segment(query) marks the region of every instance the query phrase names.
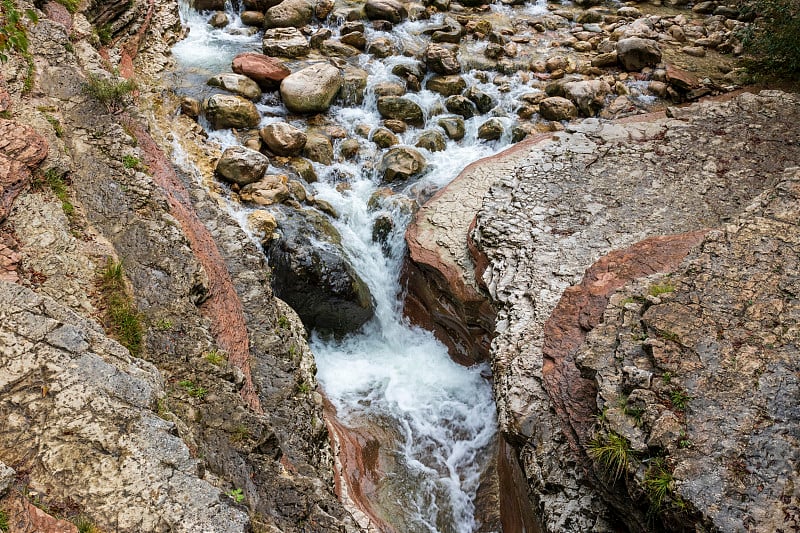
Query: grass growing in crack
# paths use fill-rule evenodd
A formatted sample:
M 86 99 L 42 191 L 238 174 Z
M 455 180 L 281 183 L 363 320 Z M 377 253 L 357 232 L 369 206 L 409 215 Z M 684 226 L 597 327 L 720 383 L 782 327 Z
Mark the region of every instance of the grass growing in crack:
M 142 163 L 140 159 L 134 156 L 130 155 L 125 155 L 123 158 L 123 164 L 124 168 L 129 169 L 141 170 L 143 167 Z
M 208 392 L 206 389 L 200 386 L 196 386 L 191 380 L 184 380 L 178 383 L 182 388 L 184 388 L 189 396 L 202 400 Z
M 99 531 L 96 527 L 87 517 L 83 516 L 78 516 L 73 522 L 77 529 L 79 533 L 98 533 Z
M 75 208 L 69 198 L 68 183 L 56 169 L 52 168 L 43 173 L 41 181 L 37 184 L 47 185 L 61 203 L 64 214 L 71 219 L 75 212 Z
M 248 428 L 244 425 L 240 424 L 233 429 L 232 433 L 229 437 L 231 442 L 238 443 L 243 442 L 248 439 L 252 437 L 252 435 Z
M 206 361 L 214 365 L 220 365 L 227 360 L 227 356 L 225 352 L 214 349 L 206 353 L 204 357 Z
M 677 389 L 670 392 L 670 400 L 674 408 L 681 411 L 686 408 L 691 397 L 683 391 Z
M 669 283 L 665 283 L 663 284 L 655 284 L 649 287 L 648 292 L 649 296 L 657 297 L 663 294 L 671 293 L 675 291 L 675 286 Z
M 45 119 L 50 123 L 53 128 L 55 135 L 59 138 L 63 137 L 64 131 L 62 126 L 59 120 L 51 115 L 47 114 L 44 114 Z
M 9 519 L 7 512 L 3 510 L 0 510 L 0 532 L 8 532 L 10 528 Z
M 278 326 L 282 329 L 289 329 L 290 325 L 289 319 L 284 315 L 280 315 L 278 318 Z
M 101 289 L 106 305 L 107 322 L 112 335 L 135 356 L 140 356 L 143 348 L 143 339 L 144 329 L 141 316 L 126 291 L 124 279 L 124 269 L 121 261 L 117 262 L 108 257 L 105 267 L 100 271 Z
M 644 487 L 651 504 L 652 509 L 657 512 L 661 510 L 666 499 L 669 499 L 673 490 L 674 479 L 663 458 L 657 458 L 652 461 L 645 474 L 644 483 Z
M 155 327 L 158 331 L 170 331 L 174 326 L 173 322 L 168 319 L 161 319 L 156 322 Z
M 598 464 L 612 482 L 617 481 L 622 475 L 626 473 L 629 465 L 634 457 L 634 453 L 629 444 L 626 438 L 613 432 L 609 432 L 606 436 L 596 436 L 589 444 L 587 450 L 588 455 Z

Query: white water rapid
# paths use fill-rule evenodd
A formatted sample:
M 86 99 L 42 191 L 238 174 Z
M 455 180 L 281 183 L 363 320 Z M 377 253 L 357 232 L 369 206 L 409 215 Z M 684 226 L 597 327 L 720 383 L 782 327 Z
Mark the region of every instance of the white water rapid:
M 333 107 L 329 113 L 330 120 L 347 131 L 347 138 L 359 139 L 364 157 L 355 163 L 314 164 L 320 181 L 308 186 L 317 198 L 330 202 L 341 216 L 332 222 L 340 232 L 347 257 L 369 288 L 376 303 L 376 316 L 357 333 L 337 341 L 312 334 L 311 345 L 317 361 L 319 381 L 337 410 L 341 422 L 352 427 L 378 423 L 397 438 L 395 442 L 381 442 L 382 449 L 389 450 L 398 469 L 388 474 L 380 491 L 393 510 L 390 516 L 381 516 L 399 531 L 422 532 L 470 533 L 477 529 L 474 501 L 488 453 L 488 447 L 496 431 L 495 408 L 486 364 L 467 368 L 452 362 L 445 347 L 428 332 L 412 326 L 403 317 L 399 274 L 404 252 L 404 232 L 411 215 L 400 201 L 382 211 L 390 210 L 395 224 L 385 247 L 373 241 L 371 228 L 381 212 L 368 209 L 368 201 L 381 184 L 369 161 L 376 161 L 375 145 L 355 134 L 358 125 L 379 126 L 381 121 L 372 87 L 383 81 L 400 81 L 390 73 L 395 64 L 411 60 L 399 55 L 381 61 L 364 54 L 357 58 L 358 65 L 370 74 L 364 103 L 356 107 Z M 512 117 L 521 94 L 536 92 L 516 75 L 509 76 L 503 90 L 475 73 L 464 74 L 468 85 L 475 85 L 498 102 L 492 114 L 506 126 L 502 139 L 490 143 L 477 138 L 478 126 L 490 116 L 484 115 L 466 120 L 466 135 L 460 142 L 448 141 L 446 150 L 432 153 L 420 148 L 428 163 L 428 174 L 398 192 L 412 198 L 444 186 L 472 161 L 495 153 L 511 142 Z M 190 28 L 189 37 L 172 48 L 179 65 L 178 92 L 200 98 L 212 91 L 203 84 L 209 76 L 230 70 L 230 60 L 239 52 L 259 50 L 260 34 L 247 35 L 235 11 L 228 9 L 233 25 L 225 29 L 213 29 L 207 24 L 208 14 L 200 15 L 181 2 L 182 22 Z M 404 23 L 388 33 L 367 29 L 367 40 L 380 36 L 391 38 L 401 50 L 420 46 L 422 29 L 442 21 L 438 19 Z M 284 119 L 305 130 L 306 126 L 298 117 L 289 117 L 275 94 L 266 94 L 259 104 L 263 124 Z M 425 90 L 405 95 L 419 104 L 430 118 L 445 101 L 440 95 Z M 205 125 L 211 140 L 226 146 L 239 142 L 230 131 L 213 132 Z M 400 136 L 402 144 L 413 145 L 421 130 L 412 127 Z M 248 208 L 229 202 L 237 220 L 245 221 Z M 341 176 L 347 176 L 348 187 L 341 187 Z

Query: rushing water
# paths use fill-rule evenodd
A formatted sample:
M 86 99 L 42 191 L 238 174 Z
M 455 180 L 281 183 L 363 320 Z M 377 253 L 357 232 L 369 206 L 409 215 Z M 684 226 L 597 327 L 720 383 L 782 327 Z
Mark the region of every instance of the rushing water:
M 374 424 L 388 426 L 388 433 L 398 436 L 395 443 L 381 443 L 393 456 L 397 469 L 389 474 L 382 487 L 383 499 L 395 510 L 384 518 L 400 531 L 434 531 L 466 533 L 476 530 L 474 501 L 489 444 L 496 430 L 495 409 L 486 366 L 464 367 L 451 362 L 445 347 L 428 332 L 412 326 L 403 318 L 399 274 L 404 252 L 403 234 L 411 215 L 399 202 L 388 206 L 396 224 L 385 248 L 372 240 L 373 222 L 382 213 L 368 210 L 367 202 L 380 185 L 380 178 L 367 162 L 380 157 L 372 143 L 355 135 L 357 125 L 379 126 L 380 119 L 371 87 L 381 81 L 400 81 L 390 73 L 393 65 L 410 59 L 400 56 L 378 61 L 364 54 L 356 60 L 370 74 L 365 102 L 359 107 L 333 107 L 329 118 L 361 143 L 363 158 L 356 163 L 336 163 L 330 167 L 314 164 L 320 181 L 310 186 L 316 196 L 331 203 L 341 216 L 332 222 L 342 234 L 342 242 L 351 263 L 370 288 L 376 304 L 375 318 L 358 333 L 339 341 L 312 335 L 311 345 L 317 361 L 319 381 L 337 409 L 340 420 L 353 427 Z M 259 49 L 260 35 L 247 35 L 235 11 L 229 10 L 232 26 L 223 30 L 208 27 L 206 17 L 181 4 L 181 13 L 190 36 L 172 49 L 179 64 L 178 91 L 200 98 L 208 92 L 203 83 L 211 75 L 230 70 L 230 60 L 239 52 Z M 493 154 L 510 143 L 511 119 L 520 94 L 535 91 L 517 76 L 510 76 L 505 92 L 469 73 L 464 78 L 494 98 L 498 104 L 492 114 L 504 122 L 506 132 L 499 141 L 488 142 L 477 139 L 478 126 L 489 117 L 481 116 L 466 120 L 466 137 L 460 142 L 448 141 L 447 150 L 432 153 L 420 149 L 430 165 L 426 175 L 400 192 L 411 196 L 441 187 L 454 178 L 469 162 Z M 410 22 L 398 26 L 389 34 L 368 29 L 368 38 L 387 35 L 403 50 L 425 46 L 420 31 L 439 20 Z M 286 119 L 286 111 L 275 94 L 266 94 L 259 104 L 263 123 Z M 407 94 L 431 116 L 444 104 L 442 96 L 426 90 Z M 231 131 L 210 132 L 210 138 L 225 147 L 238 142 Z M 412 128 L 400 135 L 401 143 L 413 145 L 420 130 Z M 230 203 L 237 219 L 245 221 L 246 208 Z M 349 187 L 337 187 L 342 176 L 348 176 Z M 293 124 L 304 127 L 301 120 L 292 119 Z M 525 9 L 536 12 L 536 5 Z

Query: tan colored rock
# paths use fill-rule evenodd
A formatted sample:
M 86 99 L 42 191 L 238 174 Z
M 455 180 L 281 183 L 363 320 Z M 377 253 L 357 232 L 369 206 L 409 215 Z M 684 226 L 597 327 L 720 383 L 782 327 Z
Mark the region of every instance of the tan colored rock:
M 328 63 L 319 63 L 305 68 L 290 75 L 281 82 L 280 91 L 284 104 L 292 112 L 305 114 L 326 112 L 331 105 L 342 84 L 342 77 L 338 68 Z
M 245 201 L 254 203 L 258 205 L 267 206 L 280 203 L 289 198 L 289 189 L 286 183 L 288 179 L 283 175 L 267 175 L 258 182 L 252 183 L 243 187 L 239 194 L 240 198 Z
M 278 86 L 283 79 L 292 73 L 280 60 L 257 53 L 248 52 L 237 55 L 233 60 L 232 65 L 232 70 L 236 73 L 244 75 L 254 80 L 264 89 L 272 89 Z
M 307 141 L 307 137 L 305 133 L 299 129 L 287 123 L 282 122 L 269 124 L 260 130 L 259 134 L 261 138 L 267 145 L 271 151 L 280 156 L 292 156 L 299 155 Z

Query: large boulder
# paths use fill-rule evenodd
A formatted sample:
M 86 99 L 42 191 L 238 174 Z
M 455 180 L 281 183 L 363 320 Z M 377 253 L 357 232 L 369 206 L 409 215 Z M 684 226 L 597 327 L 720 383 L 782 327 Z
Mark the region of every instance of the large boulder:
M 259 131 L 260 137 L 267 145 L 270 151 L 280 156 L 298 156 L 306 144 L 307 140 L 306 134 L 301 130 L 287 123 L 282 122 L 267 125 Z
M 501 138 L 504 132 L 504 126 L 501 120 L 497 118 L 492 118 L 481 124 L 478 130 L 478 138 L 485 140 L 496 140 Z
M 327 111 L 342 85 L 342 77 L 338 68 L 328 63 L 319 63 L 305 68 L 288 76 L 281 82 L 280 93 L 285 106 L 294 113 L 319 113 Z
M 407 147 L 397 147 L 389 150 L 383 157 L 380 164 L 380 171 L 385 181 L 389 182 L 407 179 L 421 174 L 426 169 L 426 160 L 417 150 Z
M 308 39 L 296 28 L 271 28 L 264 31 L 262 43 L 262 48 L 265 55 L 292 58 L 296 58 L 304 56 L 308 54 L 310 50 L 310 45 Z
M 457 141 L 462 139 L 465 135 L 465 125 L 463 117 L 443 117 L 438 120 L 438 124 L 445 132 L 450 139 Z
M 314 6 L 312 2 L 308 0 L 284 0 L 279 4 L 270 8 L 266 11 L 264 23 L 265 28 L 287 28 L 291 27 L 298 28 L 310 23 L 314 14 Z
M 654 66 L 660 62 L 662 55 L 659 47 L 656 41 L 649 39 L 644 39 L 636 37 L 632 37 L 618 41 L 616 49 L 619 63 L 628 71 L 638 71 L 647 66 Z
M 232 128 L 252 128 L 258 125 L 260 118 L 259 112 L 252 102 L 239 96 L 232 95 L 216 94 L 205 100 L 203 106 L 206 117 L 215 129 Z
M 316 132 L 308 134 L 306 143 L 302 153 L 304 157 L 324 165 L 331 165 L 333 161 L 333 146 L 329 137 L 321 133 Z
M 256 82 L 244 75 L 231 73 L 226 73 L 214 76 L 208 80 L 207 85 L 221 88 L 225 90 L 255 101 L 260 99 L 262 95 L 262 91 Z
M 577 107 L 569 100 L 562 97 L 550 97 L 543 100 L 539 105 L 539 112 L 543 119 L 556 121 L 567 120 L 577 117 Z
M 396 24 L 406 18 L 408 14 L 404 4 L 398 0 L 367 0 L 365 6 L 365 12 L 369 20 L 386 20 Z
M 456 52 L 445 46 L 438 44 L 429 44 L 424 53 L 424 60 L 427 67 L 431 71 L 441 75 L 449 75 L 458 74 L 461 70 L 461 65 L 457 57 Z
M 393 96 L 383 96 L 378 99 L 377 106 L 379 112 L 383 118 L 402 120 L 409 124 L 420 126 L 424 123 L 424 115 L 421 107 L 411 100 L 403 97 Z
M 275 294 L 289 304 L 298 314 L 308 328 L 327 331 L 342 335 L 357 330 L 374 315 L 374 305 L 369 289 L 345 258 L 340 235 L 322 214 L 312 210 L 287 210 L 282 212 L 278 222 L 279 237 L 265 243 L 265 249 L 272 271 L 272 280 Z
M 455 95 L 447 98 L 445 101 L 445 108 L 451 113 L 457 114 L 466 119 L 473 117 L 477 113 L 477 109 L 474 103 L 466 97 L 461 95 Z
M 215 171 L 222 178 L 226 181 L 242 186 L 258 181 L 263 176 L 269 165 L 269 159 L 259 152 L 240 146 L 233 146 L 225 150 L 217 163 Z
M 582 115 L 587 116 L 594 116 L 603 108 L 605 97 L 611 93 L 611 88 L 608 83 L 602 80 L 597 79 L 593 80 L 588 80 L 563 83 L 564 95 L 575 104 Z
M 263 89 L 273 89 L 279 86 L 280 82 L 292 73 L 280 60 L 262 54 L 251 52 L 247 52 L 237 55 L 232 62 L 232 68 L 233 72 L 246 76 L 254 81 Z

